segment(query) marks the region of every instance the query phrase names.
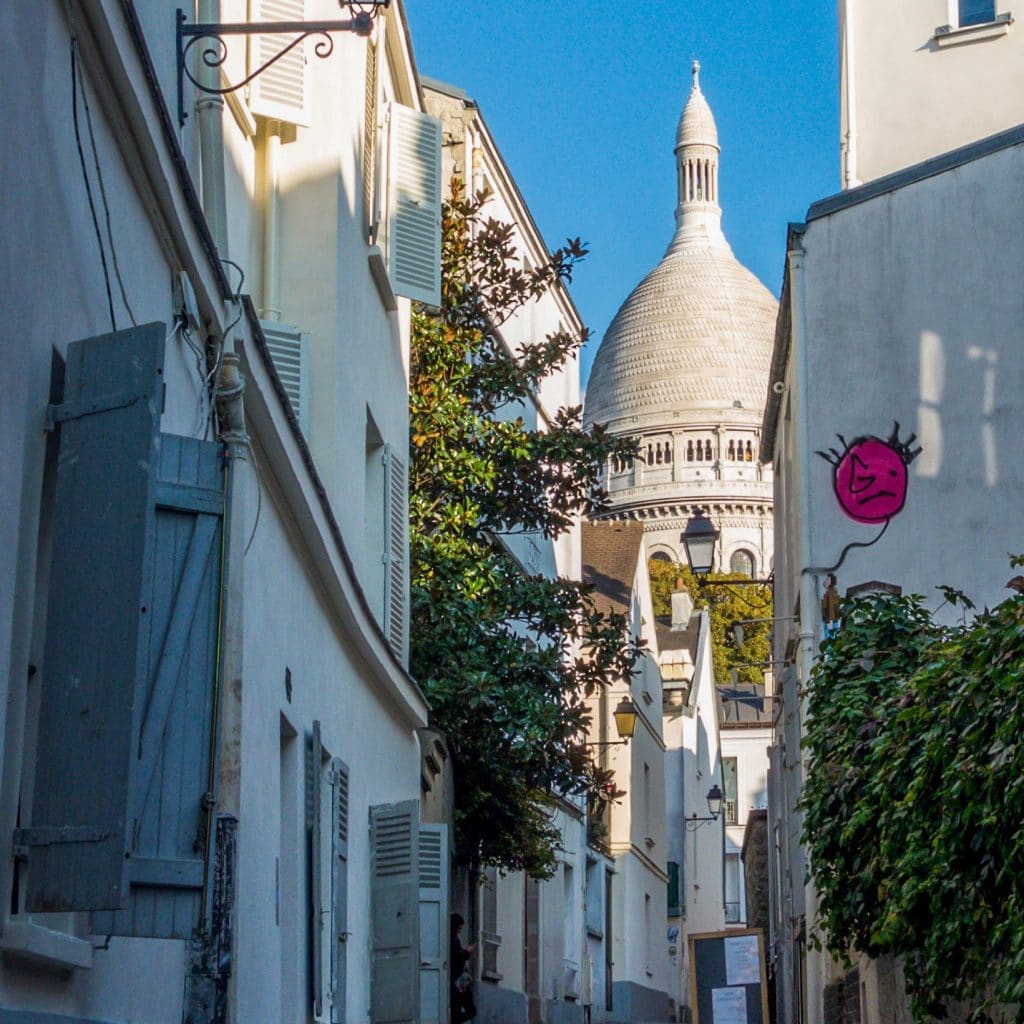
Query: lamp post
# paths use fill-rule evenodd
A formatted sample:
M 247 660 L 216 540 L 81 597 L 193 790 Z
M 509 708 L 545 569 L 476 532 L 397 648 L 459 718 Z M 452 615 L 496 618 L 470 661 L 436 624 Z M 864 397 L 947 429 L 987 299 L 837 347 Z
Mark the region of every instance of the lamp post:
M 613 713 L 617 731 L 620 739 L 615 741 L 600 741 L 584 743 L 585 747 L 597 747 L 627 744 L 634 735 L 638 714 L 636 705 L 627 693 L 616 707 Z
M 684 819 L 687 830 L 694 831 L 705 823 L 717 821 L 721 812 L 724 795 L 716 782 L 707 793 L 706 798 L 709 812 L 709 816 L 699 816 L 695 813 Z

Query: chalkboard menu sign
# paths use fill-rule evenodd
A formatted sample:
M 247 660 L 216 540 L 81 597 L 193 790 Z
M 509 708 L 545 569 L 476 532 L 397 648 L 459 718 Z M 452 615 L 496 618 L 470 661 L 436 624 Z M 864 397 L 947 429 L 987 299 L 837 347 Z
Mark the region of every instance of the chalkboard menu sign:
M 690 988 L 693 1024 L 769 1024 L 763 934 L 760 929 L 738 929 L 722 932 L 689 935 Z

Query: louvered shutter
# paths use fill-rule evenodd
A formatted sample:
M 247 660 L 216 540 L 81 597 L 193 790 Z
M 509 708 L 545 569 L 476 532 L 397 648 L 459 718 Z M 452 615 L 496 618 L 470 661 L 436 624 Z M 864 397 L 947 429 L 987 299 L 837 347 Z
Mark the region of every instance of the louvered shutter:
M 309 436 L 309 368 L 308 339 L 306 334 L 293 327 L 276 323 L 261 321 L 261 326 L 273 364 L 304 435 Z
M 199 924 L 208 853 L 213 802 L 211 765 L 215 747 L 213 732 L 219 606 L 223 492 L 223 464 L 220 444 L 161 434 L 154 510 L 155 539 L 142 604 L 146 664 L 145 684 L 135 703 L 141 716 L 134 748 L 128 816 L 131 832 L 128 866 L 130 890 L 121 910 L 94 912 L 92 926 L 97 934 L 188 939 Z
M 385 615 L 384 628 L 390 645 L 403 663 L 407 660 L 408 646 L 408 504 L 406 465 L 393 446 L 386 444 L 384 453 L 385 497 L 385 553 Z
M 371 1010 L 370 1017 L 372 1024 L 414 1024 L 419 1017 L 418 840 L 418 801 L 412 801 L 371 807 Z
M 254 78 L 250 86 L 249 106 L 252 114 L 306 127 L 310 124 L 308 72 L 305 51 L 306 43 L 301 43 Z M 251 0 L 251 17 L 254 22 L 296 22 L 306 20 L 306 0 Z M 250 73 L 268 62 L 296 37 L 270 34 L 250 36 Z
M 366 53 L 362 166 L 364 211 L 366 219 L 368 239 L 375 241 L 378 218 L 378 203 L 376 175 L 377 169 L 378 121 L 378 50 L 374 39 L 368 39 Z
M 152 556 L 153 524 L 150 512 L 155 492 L 165 326 L 158 323 L 72 343 L 67 351 L 65 399 L 54 417 L 62 426 L 54 513 L 52 555 L 31 826 L 18 836 L 30 853 L 26 909 L 35 912 L 120 908 L 128 897 L 130 826 L 127 816 L 137 722 L 142 710 L 137 699 L 146 670 L 150 610 L 146 596 L 146 569 Z
M 440 303 L 441 205 L 441 128 L 439 119 L 393 103 L 390 108 L 389 125 L 387 256 L 390 276 L 394 293 L 437 307 Z
M 307 739 L 306 752 L 306 823 L 309 846 L 309 901 L 310 969 L 311 998 L 314 1016 L 319 1018 L 323 1013 L 324 993 L 323 950 L 322 853 L 322 799 L 321 776 L 322 747 L 319 721 L 314 721 L 311 734 Z
M 331 1024 L 344 1024 L 347 992 L 348 892 L 349 777 L 349 768 L 339 759 L 333 759 L 331 776 L 333 796 L 332 803 L 332 935 L 333 942 L 331 965 Z
M 449 880 L 448 826 L 439 824 L 422 824 L 419 833 L 419 859 L 420 1011 L 420 1024 L 448 1024 L 448 963 L 450 936 L 448 920 Z

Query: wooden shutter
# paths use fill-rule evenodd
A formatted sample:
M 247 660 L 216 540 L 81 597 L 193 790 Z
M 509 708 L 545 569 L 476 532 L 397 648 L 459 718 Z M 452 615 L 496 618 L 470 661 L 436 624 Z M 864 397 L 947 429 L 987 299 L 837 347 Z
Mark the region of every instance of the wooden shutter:
M 421 1024 L 448 1024 L 448 964 L 450 933 L 448 912 L 449 884 L 448 826 L 439 824 L 422 824 L 419 829 L 419 934 L 420 940 L 419 971 L 420 1017 Z
M 310 972 L 311 998 L 314 1016 L 319 1018 L 323 1013 L 324 995 L 323 946 L 322 839 L 321 815 L 322 807 L 321 770 L 322 754 L 320 722 L 314 720 L 311 735 L 307 738 L 306 755 L 306 823 L 309 847 L 309 923 L 311 968 Z
M 307 127 L 310 123 L 310 100 L 305 43 L 301 43 L 254 78 L 250 86 L 249 106 L 252 114 Z M 251 0 L 252 22 L 296 22 L 306 20 L 306 0 Z M 286 47 L 296 37 L 281 35 L 253 35 L 250 40 L 250 73 L 263 65 Z
M 418 801 L 412 800 L 394 804 L 373 806 L 370 810 L 372 863 L 371 872 L 371 1024 L 414 1024 L 419 1017 L 418 851 Z
M 53 543 L 31 826 L 18 835 L 30 854 L 26 909 L 35 912 L 120 908 L 127 900 L 130 863 L 130 825 L 127 816 L 139 703 L 140 680 L 145 678 L 150 610 L 146 594 L 146 569 L 152 554 L 154 497 L 163 383 L 164 324 L 156 323 L 69 344 L 64 403 L 50 414 L 62 428 L 53 527 Z
M 121 910 L 93 913 L 93 929 L 96 933 L 167 938 L 189 938 L 198 924 L 210 844 L 209 826 L 213 810 L 212 767 L 215 745 L 213 733 L 219 605 L 223 493 L 223 464 L 220 444 L 189 438 L 161 434 L 153 517 L 155 537 L 143 603 L 147 669 L 137 703 L 141 716 L 134 746 L 128 817 L 131 830 L 128 898 Z
M 391 104 L 389 121 L 388 200 L 387 251 L 390 276 L 394 293 L 437 307 L 440 303 L 441 199 L 441 128 L 439 119 L 397 104 Z
M 407 657 L 408 641 L 408 545 L 407 541 L 408 505 L 406 466 L 392 445 L 386 445 L 384 453 L 385 497 L 384 522 L 385 544 L 385 616 L 384 627 L 390 646 L 404 663 Z
M 332 762 L 331 782 L 332 786 L 332 936 L 333 942 L 331 964 L 331 1024 L 344 1024 L 347 988 L 348 898 L 349 775 L 348 765 L 336 757 Z

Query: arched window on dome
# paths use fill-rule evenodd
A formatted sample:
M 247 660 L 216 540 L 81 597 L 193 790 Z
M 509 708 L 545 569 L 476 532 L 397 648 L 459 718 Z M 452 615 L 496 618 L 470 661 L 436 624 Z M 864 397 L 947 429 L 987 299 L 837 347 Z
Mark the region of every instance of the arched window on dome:
M 755 564 L 754 557 L 748 550 L 740 549 L 733 553 L 730 560 L 730 572 L 734 574 L 741 575 L 748 578 L 754 578 L 755 572 Z
M 663 464 L 663 453 L 662 446 L 661 442 L 657 442 L 656 445 L 655 456 L 655 460 L 656 464 Z
M 646 464 L 649 466 L 654 465 L 654 445 L 649 443 L 647 447 L 647 455 Z
M 753 453 L 752 442 L 748 440 L 746 443 L 745 462 L 753 462 Z
M 735 461 L 735 442 L 731 439 L 728 444 L 727 457 L 729 461 Z
M 712 444 L 710 440 L 705 441 L 705 461 L 712 461 L 713 457 L 712 452 Z
M 670 442 L 665 442 L 665 460 L 666 464 L 672 464 L 672 447 Z
M 686 457 L 686 461 L 693 462 L 695 458 L 694 445 L 693 441 L 689 440 L 687 443 Z
M 696 444 L 696 460 L 700 462 L 704 462 L 704 449 L 703 444 L 699 439 Z

